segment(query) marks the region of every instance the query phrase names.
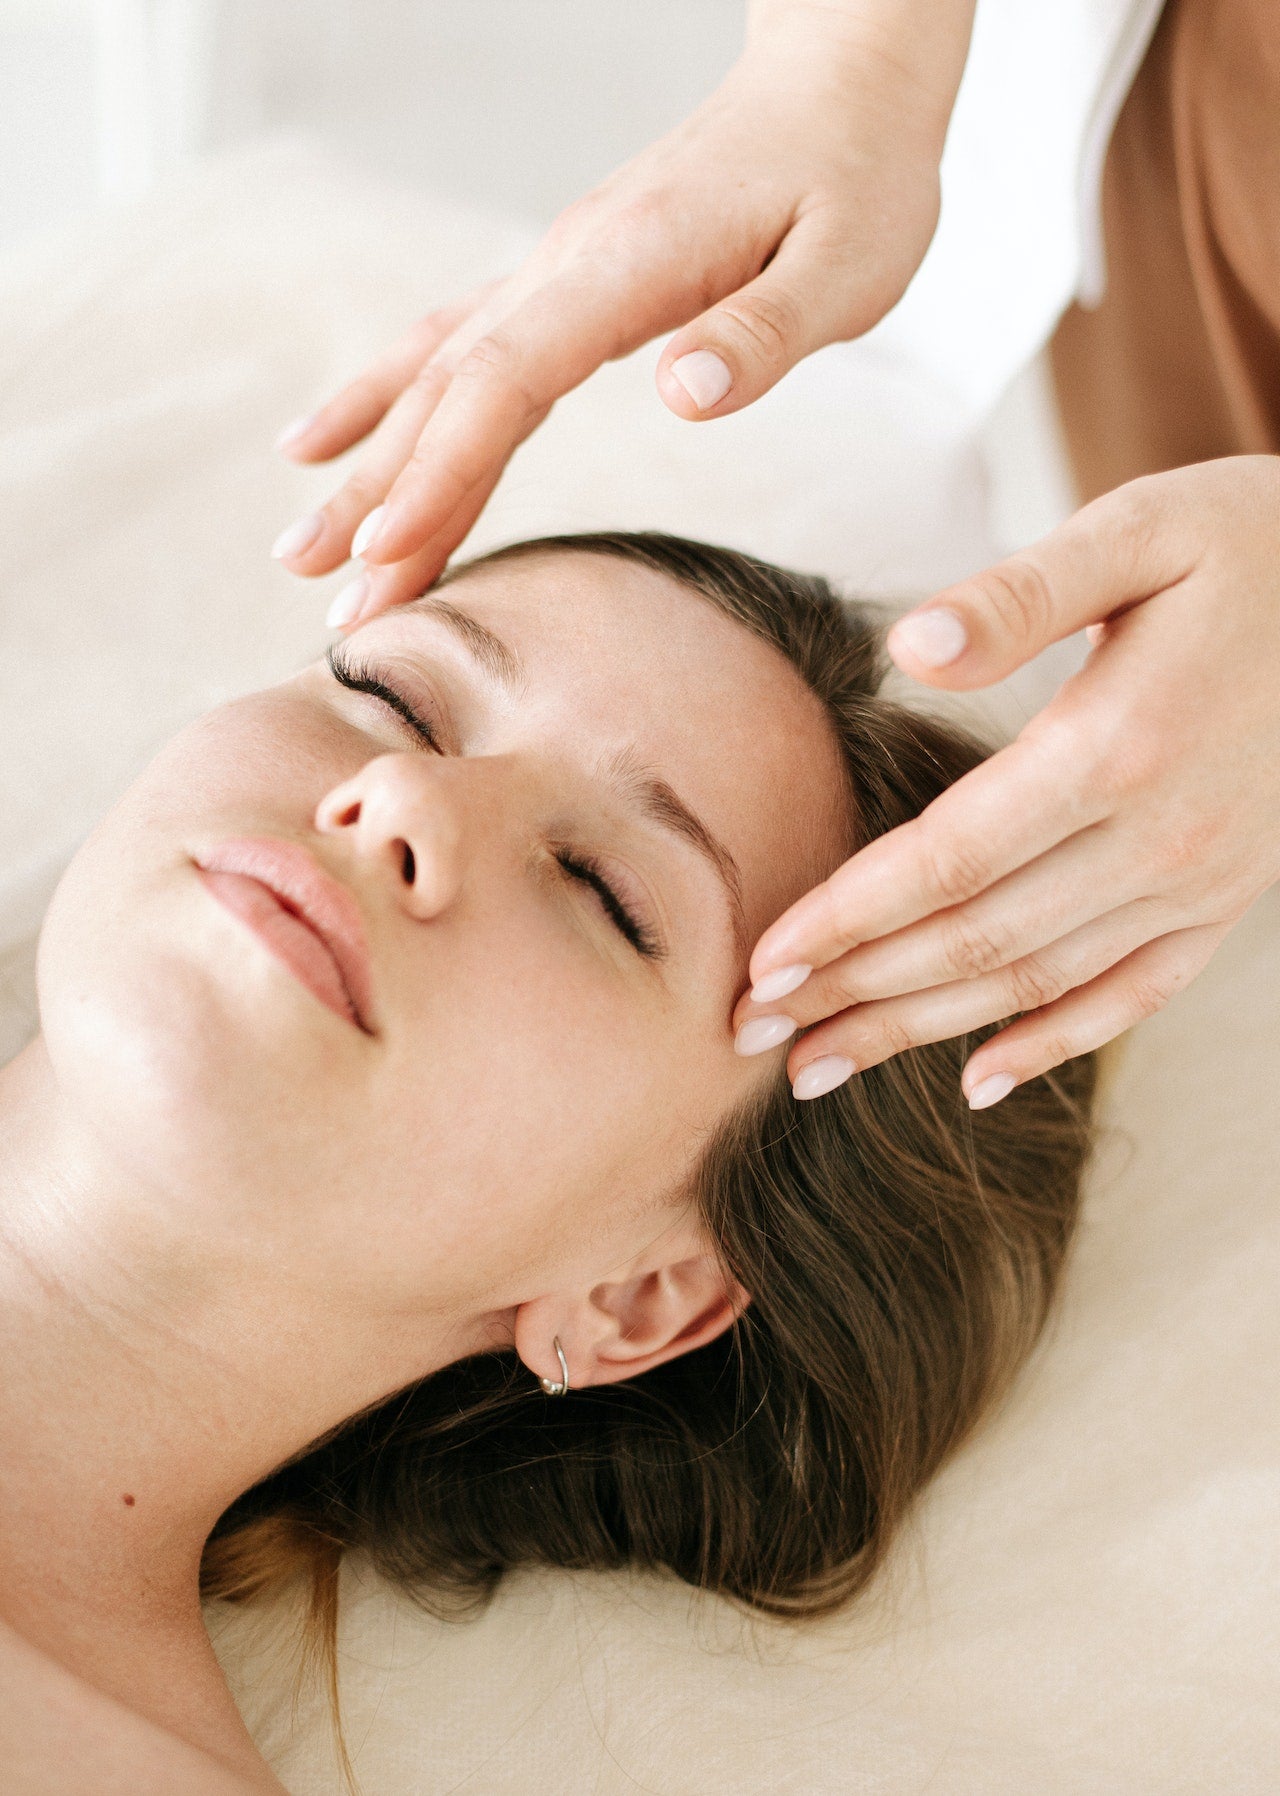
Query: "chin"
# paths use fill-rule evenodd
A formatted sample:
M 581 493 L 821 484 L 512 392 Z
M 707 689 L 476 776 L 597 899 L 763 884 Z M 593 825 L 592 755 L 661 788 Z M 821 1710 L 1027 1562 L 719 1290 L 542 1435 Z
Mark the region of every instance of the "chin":
M 68 869 L 49 907 L 38 948 L 37 977 L 42 1033 L 61 1093 L 128 1174 L 182 1199 L 216 1191 L 234 1211 L 237 1195 L 260 1208 L 265 1193 L 286 1202 L 306 1192 L 325 1169 L 313 1163 L 328 1134 L 320 1120 L 349 1108 L 354 1044 L 368 1042 L 303 989 L 288 971 L 201 891 L 195 871 L 178 862 L 144 888 L 129 890 L 101 882 L 92 837 Z

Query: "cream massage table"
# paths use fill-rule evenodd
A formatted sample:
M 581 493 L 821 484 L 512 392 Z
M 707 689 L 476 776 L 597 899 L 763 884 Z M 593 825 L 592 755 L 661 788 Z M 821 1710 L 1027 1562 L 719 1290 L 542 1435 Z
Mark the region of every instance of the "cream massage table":
M 364 1796 L 694 1796 L 731 1791 L 750 1796 L 1051 1796 L 1055 1792 L 1267 1796 L 1280 1789 L 1280 1044 L 1280 906 L 1273 892 L 1232 935 L 1204 977 L 1117 1055 L 1081 1233 L 1055 1322 L 1007 1403 L 931 1488 L 880 1583 L 842 1618 L 793 1630 L 753 1622 L 670 1581 L 642 1576 L 519 1575 L 478 1620 L 433 1621 L 352 1560 L 342 1574 L 340 1668 L 344 1731 Z M 43 905 L 74 844 L 157 744 L 209 703 L 292 670 L 321 647 L 327 591 L 292 580 L 266 558 L 274 533 L 330 488 L 332 474 L 288 468 L 268 448 L 281 423 L 329 390 L 417 312 L 510 263 L 530 239 L 520 225 L 353 183 L 301 146 L 270 146 L 213 167 L 137 208 L 9 260 L 0 279 L 0 1060 L 33 1031 L 32 949 Z M 900 598 L 979 565 L 990 553 L 982 460 L 936 395 L 872 352 L 824 351 L 745 417 L 701 430 L 677 424 L 651 397 L 652 351 L 609 369 L 563 406 L 516 461 L 474 540 L 476 546 L 541 530 L 650 525 L 727 541 Z M 295 1680 L 296 1603 L 209 1612 L 220 1659 L 261 1747 L 295 1796 L 341 1790 L 322 1688 Z M 1052 687 L 1053 666 L 1003 694 L 991 716 L 1007 729 Z

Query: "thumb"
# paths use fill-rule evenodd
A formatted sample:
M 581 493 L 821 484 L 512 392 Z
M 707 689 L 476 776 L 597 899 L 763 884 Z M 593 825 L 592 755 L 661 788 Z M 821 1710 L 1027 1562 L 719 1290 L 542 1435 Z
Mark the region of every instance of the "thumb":
M 941 593 L 902 617 L 887 634 L 888 653 L 902 671 L 925 684 L 957 690 L 983 687 L 1004 678 L 1048 646 L 1086 626 L 1100 624 L 1185 578 L 1195 563 L 1176 504 L 1169 501 L 1169 476 L 1150 476 L 1131 482 L 1091 503 L 1031 547 Z
M 762 273 L 679 331 L 665 347 L 656 375 L 660 395 L 671 410 L 690 420 L 730 415 L 760 397 L 800 360 L 831 341 L 847 338 L 876 321 L 873 315 L 851 327 L 849 296 L 850 273 L 808 245 L 802 228 L 792 229 Z

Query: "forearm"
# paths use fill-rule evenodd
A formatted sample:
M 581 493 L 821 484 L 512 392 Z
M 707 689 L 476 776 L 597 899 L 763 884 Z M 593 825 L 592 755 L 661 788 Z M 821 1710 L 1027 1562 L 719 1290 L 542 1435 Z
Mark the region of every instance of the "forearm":
M 825 63 L 856 79 L 863 93 L 882 85 L 897 102 L 909 94 L 923 126 L 935 136 L 939 156 L 968 54 L 976 0 L 748 0 L 746 53 L 761 52 L 772 59 L 811 58 L 816 47 Z

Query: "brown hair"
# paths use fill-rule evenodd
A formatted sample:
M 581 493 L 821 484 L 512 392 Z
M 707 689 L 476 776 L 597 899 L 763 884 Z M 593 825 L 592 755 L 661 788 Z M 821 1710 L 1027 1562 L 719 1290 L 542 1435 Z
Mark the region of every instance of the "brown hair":
M 693 1195 L 730 1271 L 752 1296 L 737 1324 L 715 1342 L 633 1379 L 548 1399 L 511 1353 L 484 1354 L 445 1368 L 349 1422 L 239 1499 L 217 1524 L 201 1566 L 205 1594 L 242 1599 L 301 1572 L 312 1581 L 314 1619 L 332 1647 L 339 1554 L 362 1547 L 379 1570 L 438 1610 L 482 1600 L 509 1567 L 534 1564 L 593 1569 L 641 1563 L 776 1614 L 819 1614 L 846 1600 L 871 1577 L 914 1495 L 1005 1385 L 1040 1331 L 1076 1216 L 1094 1072 L 1089 1056 L 1023 1085 L 995 1109 L 970 1113 L 958 1081 L 974 1037 L 910 1049 L 814 1102 L 793 1101 L 780 1063 L 776 1083 L 722 1126 L 700 1164 Z M 673 578 L 777 647 L 824 704 L 849 777 L 856 847 L 908 820 L 982 758 L 983 750 L 962 732 L 879 697 L 884 670 L 877 630 L 867 611 L 843 605 L 824 580 L 783 571 L 742 554 L 656 534 L 554 536 L 513 546 L 449 574 L 536 554 L 589 553 L 635 562 Z

